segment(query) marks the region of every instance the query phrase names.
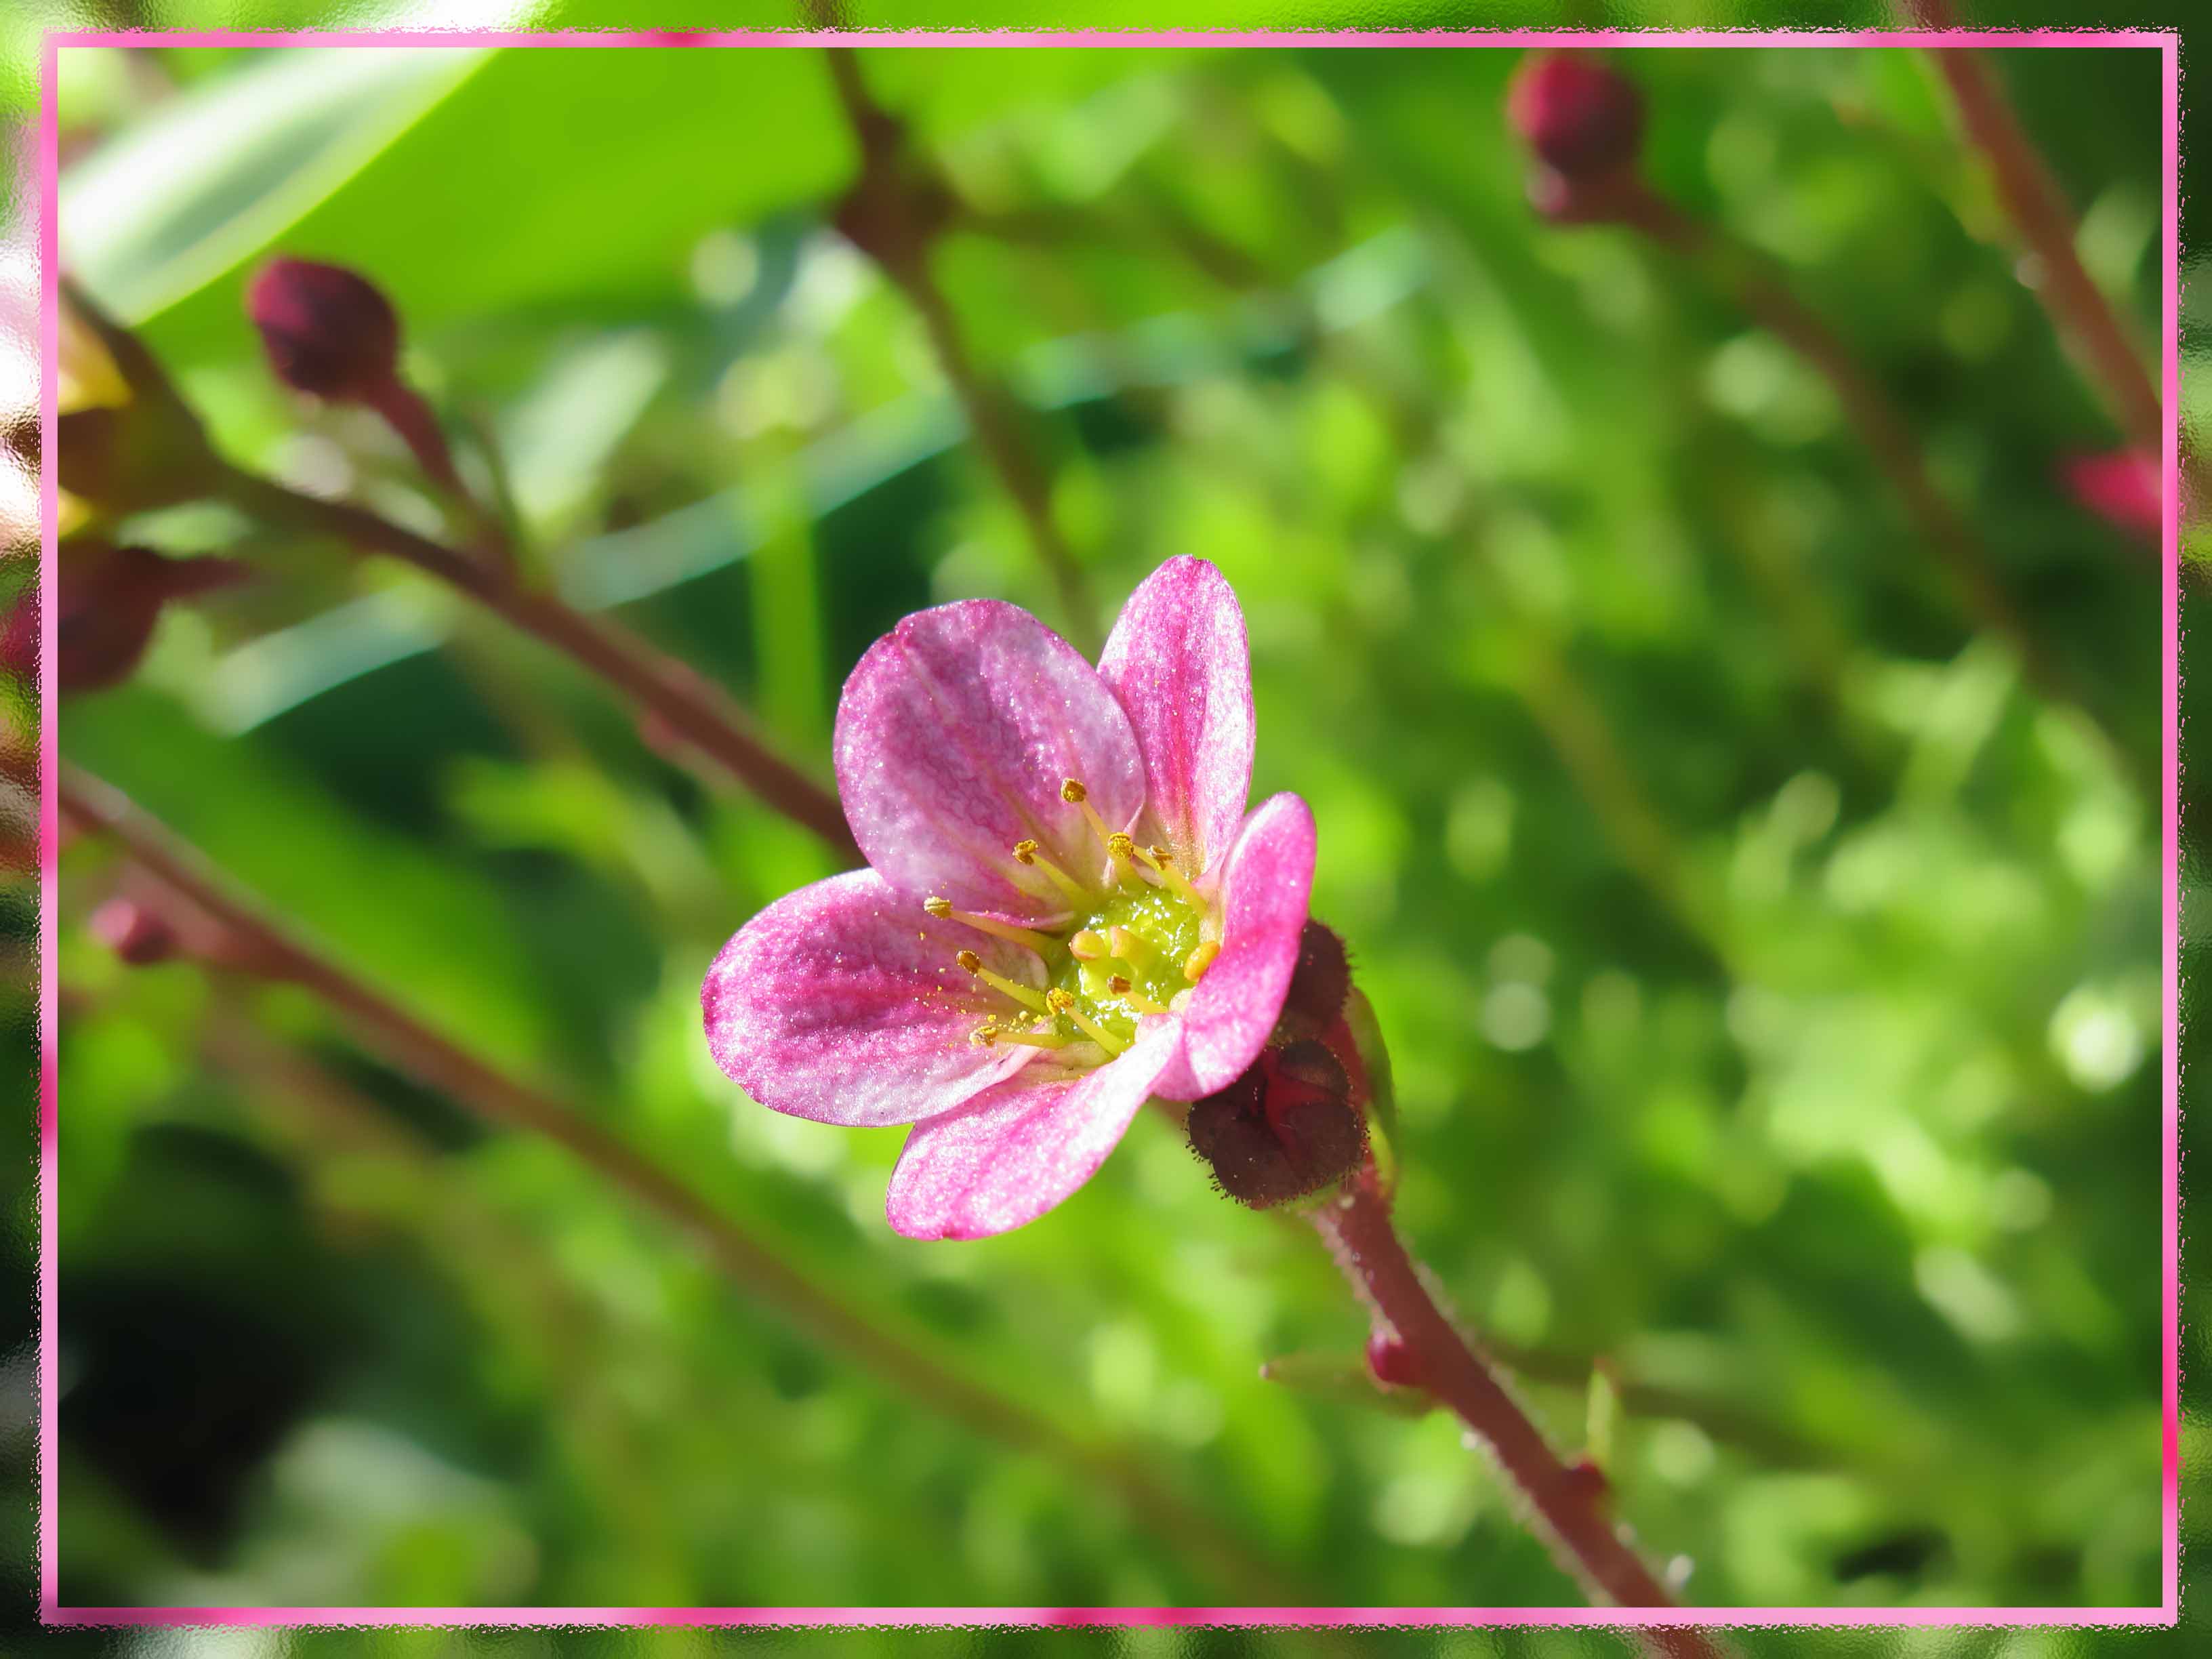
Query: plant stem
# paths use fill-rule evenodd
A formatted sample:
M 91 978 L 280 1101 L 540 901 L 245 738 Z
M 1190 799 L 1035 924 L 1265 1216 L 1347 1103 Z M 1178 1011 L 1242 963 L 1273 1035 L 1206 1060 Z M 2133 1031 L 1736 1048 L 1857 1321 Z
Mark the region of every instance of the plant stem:
M 306 989 L 330 1006 L 390 1061 L 488 1121 L 540 1135 L 561 1146 L 608 1182 L 678 1228 L 731 1282 L 808 1334 L 863 1363 L 908 1398 L 1016 1451 L 1056 1462 L 1123 1501 L 1143 1523 L 1173 1539 L 1193 1567 L 1256 1606 L 1295 1600 L 1295 1588 L 1124 1451 L 1086 1441 L 1045 1416 L 951 1369 L 891 1332 L 772 1252 L 696 1191 L 556 1097 L 487 1064 L 232 896 L 196 851 L 105 782 L 64 762 L 55 782 L 63 817 L 113 840 L 137 866 L 204 918 L 223 939 L 220 963 Z
M 1981 627 L 2008 641 L 2029 682 L 2046 698 L 2080 709 L 2119 756 L 2129 752 L 2111 737 L 2062 663 L 2049 652 L 2014 603 L 1980 535 L 1934 483 L 1908 420 L 1841 334 L 1800 298 L 1759 254 L 1656 192 L 1641 177 L 1624 176 L 1605 188 L 1601 216 L 1631 227 L 1659 245 L 1708 264 L 1748 315 L 1792 349 L 1824 379 L 1861 443 L 1893 487 L 1925 544 L 1945 565 L 1962 600 Z
M 2102 392 L 2109 410 L 2130 446 L 2155 456 L 2162 453 L 2165 424 L 2161 398 L 2138 348 L 2116 308 L 2087 271 L 2078 252 L 2075 216 L 2054 172 L 2028 132 L 1983 52 L 1960 45 L 1930 49 L 1927 54 L 1949 88 L 1964 130 L 1988 161 L 2002 206 L 2021 239 L 2041 263 L 2044 278 L 2032 289 L 2062 336 L 2071 339 Z M 1929 27 L 1945 30 L 1957 26 L 1949 7 L 1940 0 L 1907 0 L 1906 9 Z
M 1592 1470 L 1564 1463 L 1486 1360 L 1464 1340 L 1437 1304 L 1396 1231 L 1370 1164 L 1350 1182 L 1347 1194 L 1313 1212 L 1311 1219 L 1357 1292 L 1389 1325 L 1409 1352 L 1422 1386 L 1449 1407 L 1479 1437 L 1548 1537 L 1556 1559 L 1594 1597 L 1628 1608 L 1672 1608 L 1680 1605 L 1623 1538 L 1608 1515 L 1605 1482 Z M 1714 1659 L 1720 1650 L 1702 1632 L 1688 1626 L 1667 1626 L 1642 1632 L 1654 1649 L 1679 1659 Z
M 1089 654 L 1097 654 L 1097 611 L 1085 574 L 1052 515 L 1048 477 L 1015 416 L 1011 396 L 985 378 L 975 362 L 952 307 L 929 267 L 929 252 L 939 228 L 908 186 L 901 123 L 876 103 L 866 87 L 850 48 L 830 48 L 826 52 L 834 82 L 861 151 L 863 174 L 853 199 L 889 222 L 877 224 L 854 239 L 915 306 L 979 447 L 1023 520 L 1034 550 L 1054 585 L 1069 639 Z
M 455 586 L 621 690 L 679 738 L 719 763 L 769 805 L 817 836 L 844 860 L 858 863 L 860 856 L 836 795 L 775 753 L 750 731 L 744 712 L 702 676 L 607 618 L 587 617 L 556 599 L 518 585 L 498 563 L 474 558 L 353 504 L 307 495 L 239 469 L 227 468 L 216 490 L 254 516 L 307 535 L 329 536 L 360 549 L 402 559 Z

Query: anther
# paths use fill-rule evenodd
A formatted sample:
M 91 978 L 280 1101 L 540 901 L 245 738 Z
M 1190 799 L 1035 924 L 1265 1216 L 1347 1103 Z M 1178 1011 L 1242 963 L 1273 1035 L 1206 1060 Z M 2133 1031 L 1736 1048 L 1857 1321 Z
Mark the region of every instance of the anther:
M 1113 955 L 1113 950 L 1107 937 L 1087 928 L 1078 932 L 1068 940 L 1068 947 L 1072 954 L 1079 959 L 1087 961 L 1103 960 Z
M 1012 855 L 1018 863 L 1026 867 L 1036 868 L 1048 876 L 1066 898 L 1079 904 L 1090 902 L 1095 896 L 1050 860 L 1041 855 L 1039 842 L 1034 839 L 1024 839 L 1013 846 Z
M 1118 1056 L 1126 1051 L 1127 1044 L 1108 1031 L 1096 1020 L 1079 1009 L 1073 994 L 1056 988 L 1048 994 L 1048 1000 L 1052 1012 L 1065 1018 L 1112 1056 Z
M 1079 780 L 1069 778 L 1063 781 L 1060 792 L 1062 800 L 1075 805 L 1080 809 L 1094 833 L 1110 850 L 1115 832 L 1111 832 L 1097 809 L 1089 803 L 1087 788 Z
M 972 951 L 963 950 L 957 954 L 956 959 L 959 966 L 975 978 L 1036 1012 L 1046 1012 L 1047 1004 L 1043 994 L 985 968 L 977 954 Z
M 1107 837 L 1107 849 L 1120 881 L 1125 883 L 1137 878 L 1138 874 L 1134 862 L 1134 842 L 1126 832 L 1115 832 Z
M 1023 945 L 1041 954 L 1054 942 L 1044 934 L 988 917 L 955 908 L 949 901 L 936 896 L 926 900 L 923 907 L 927 914 L 937 920 L 952 920 L 984 933 Z
M 1218 942 L 1206 941 L 1194 947 L 1185 959 L 1182 968 L 1183 977 L 1194 986 L 1201 979 L 1219 953 L 1220 946 Z

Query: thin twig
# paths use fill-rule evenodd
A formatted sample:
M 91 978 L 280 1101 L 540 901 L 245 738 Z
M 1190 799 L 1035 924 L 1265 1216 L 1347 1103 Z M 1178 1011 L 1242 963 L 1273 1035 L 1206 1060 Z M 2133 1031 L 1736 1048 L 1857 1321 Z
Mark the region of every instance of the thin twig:
M 1420 1385 L 1452 1409 L 1483 1442 L 1551 1541 L 1558 1560 L 1594 1597 L 1626 1608 L 1673 1608 L 1680 1605 L 1621 1534 L 1610 1514 L 1607 1484 L 1596 1470 L 1562 1461 L 1490 1366 L 1468 1344 L 1438 1306 L 1398 1235 L 1370 1167 L 1352 1181 L 1345 1195 L 1315 1210 L 1311 1219 L 1354 1288 L 1407 1348 Z M 1671 1625 L 1639 1632 L 1653 1648 L 1675 1659 L 1715 1659 L 1721 1650 L 1693 1626 Z
M 588 617 L 545 594 L 518 585 L 496 564 L 464 554 L 356 505 L 304 494 L 234 467 L 216 482 L 219 491 L 249 513 L 303 534 L 327 536 L 360 549 L 399 558 L 447 582 L 616 687 L 682 739 L 726 768 L 766 804 L 818 836 L 843 860 L 857 862 L 860 855 L 836 795 L 774 752 L 750 731 L 744 711 L 699 674 L 608 618 Z
M 2088 272 L 2077 250 L 2077 220 L 2062 187 L 1982 51 L 1965 45 L 1930 48 L 1928 55 L 1949 88 L 1964 130 L 1986 159 L 2006 214 L 2043 269 L 2033 290 L 2060 333 L 2075 343 L 2120 430 L 2136 449 L 2154 455 L 2162 453 L 2165 429 L 2162 400 L 2136 343 L 2110 300 Z M 1906 0 L 1906 9 L 1930 28 L 1956 27 L 1950 8 L 1940 0 Z
M 222 963 L 307 990 L 332 1008 L 391 1062 L 489 1121 L 544 1136 L 685 1234 L 732 1283 L 814 1338 L 856 1358 L 908 1398 L 1017 1451 L 1056 1462 L 1119 1497 L 1143 1522 L 1175 1539 L 1194 1567 L 1256 1606 L 1294 1600 L 1296 1592 L 1267 1565 L 1121 1450 L 1088 1443 L 1037 1412 L 955 1370 L 875 1323 L 821 1283 L 784 1261 L 696 1191 L 554 1096 L 492 1067 L 234 897 L 196 851 L 105 782 L 66 763 L 57 777 L 58 801 L 65 818 L 114 840 L 137 865 L 210 922 L 224 939 Z
M 1633 175 L 1622 175 L 1605 188 L 1601 216 L 1627 225 L 1661 246 L 1710 265 L 1747 314 L 1791 348 L 1825 380 L 1851 428 L 1896 493 L 1927 546 L 1937 556 L 1978 625 L 2007 641 L 2028 679 L 2045 697 L 2081 711 L 2119 756 L 2130 753 L 2112 737 L 2066 667 L 2047 649 L 2014 602 L 1980 534 L 1936 484 L 1905 416 L 1844 338 L 1818 313 L 1799 298 L 1763 258 L 1709 222 L 1697 218 Z
M 1055 587 L 1069 638 L 1087 653 L 1097 649 L 1097 611 L 1086 576 L 1052 514 L 1049 480 L 1005 389 L 989 382 L 975 364 L 952 307 L 930 267 L 929 252 L 941 224 L 943 204 L 916 188 L 907 162 L 902 125 L 874 101 L 865 85 L 850 48 L 826 49 L 833 79 L 860 148 L 863 171 L 840 219 L 848 236 L 876 261 L 915 308 L 980 449 L 1024 521 L 1034 550 Z
M 696 672 L 606 617 L 588 617 L 548 596 L 520 586 L 505 550 L 489 560 L 439 543 L 358 506 L 301 493 L 227 463 L 207 450 L 194 417 L 150 348 L 73 284 L 64 284 L 69 305 L 94 331 L 132 388 L 133 396 L 173 406 L 179 428 L 204 452 L 198 462 L 204 494 L 228 500 L 249 514 L 301 534 L 328 536 L 361 550 L 400 558 L 453 586 L 614 685 L 678 738 L 716 761 L 769 805 L 821 837 L 842 860 L 858 863 L 860 854 L 835 794 L 772 752 L 750 730 L 744 710 Z M 463 498 L 482 516 L 483 508 L 463 491 Z

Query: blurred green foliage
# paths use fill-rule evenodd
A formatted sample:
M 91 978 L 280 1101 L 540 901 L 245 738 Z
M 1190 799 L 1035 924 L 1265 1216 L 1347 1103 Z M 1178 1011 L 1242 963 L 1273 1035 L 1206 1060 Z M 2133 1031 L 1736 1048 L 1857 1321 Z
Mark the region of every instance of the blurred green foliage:
M 1264 793 L 1298 790 L 1322 825 L 1316 910 L 1346 933 L 1394 1049 L 1406 1141 L 1401 1223 L 1460 1309 L 1513 1359 L 1557 1442 L 1578 1443 L 1594 1362 L 1623 1382 L 1611 1467 L 1623 1516 L 1710 1605 L 2132 1605 L 2159 1594 L 2159 1034 L 2158 617 L 2154 561 L 2065 495 L 2061 458 L 2115 441 L 2014 270 L 2006 226 L 1920 59 L 1868 51 L 1638 51 L 1656 182 L 1781 263 L 1897 395 L 2036 634 L 2085 688 L 2086 714 L 2037 698 L 2001 645 L 1974 633 L 1820 379 L 1687 269 L 1626 233 L 1538 222 L 1500 115 L 1507 52 L 872 52 L 862 64 L 969 210 L 936 264 L 978 360 L 1018 390 L 1049 460 L 1057 523 L 1111 599 L 1176 552 L 1219 563 L 1251 622 Z M 118 871 L 88 845 L 63 866 L 61 1596 L 69 1604 L 1150 1605 L 1246 1600 L 1080 1479 L 920 1411 L 890 1378 L 795 1334 L 562 1153 L 481 1126 L 356 1049 L 322 1009 L 179 966 L 123 969 L 82 927 Z M 757 907 L 829 867 L 798 831 L 658 756 L 603 690 L 409 573 L 275 541 L 218 508 L 141 526 L 165 544 L 260 558 L 267 579 L 168 619 L 137 684 L 68 706 L 61 740 L 356 969 L 496 1062 L 548 1080 L 869 1314 L 1079 1433 L 1126 1448 L 1314 1606 L 1548 1606 L 1577 1600 L 1446 1416 L 1405 1417 L 1259 1376 L 1265 1359 L 1325 1380 L 1365 1328 L 1306 1231 L 1224 1204 L 1164 1123 L 1148 1118 L 1074 1201 L 1022 1232 L 973 1245 L 909 1243 L 881 1219 L 899 1135 L 802 1124 L 739 1100 L 704 1053 L 696 993 L 713 951 Z M 254 258 L 276 248 L 369 271 L 409 319 L 410 368 L 463 433 L 465 465 L 503 458 L 539 580 L 624 617 L 748 699 L 786 751 L 817 769 L 843 672 L 905 611 L 985 592 L 1058 617 L 1013 508 L 971 448 L 912 310 L 823 220 L 855 157 L 815 53 L 532 51 L 330 54 L 165 50 L 64 54 L 63 246 L 86 283 L 143 329 L 236 459 L 434 525 L 401 451 L 356 414 L 298 408 L 266 376 L 238 302 Z M 2084 257 L 2149 332 L 2158 314 L 2156 57 L 2085 51 L 2008 55 L 2003 69 L 2084 216 Z

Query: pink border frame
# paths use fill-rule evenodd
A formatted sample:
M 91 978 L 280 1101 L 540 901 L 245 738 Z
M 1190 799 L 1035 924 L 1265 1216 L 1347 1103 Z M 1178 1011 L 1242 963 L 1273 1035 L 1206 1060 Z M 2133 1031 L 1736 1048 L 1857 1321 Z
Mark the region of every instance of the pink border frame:
M 55 31 L 45 34 L 36 155 L 41 272 L 39 1572 L 40 1622 L 50 1626 L 2172 1626 L 2179 1622 L 2179 33 L 2177 31 Z M 176 46 L 428 46 L 2156 47 L 2162 55 L 2163 1600 L 2159 1607 L 1906 1608 L 68 1607 L 58 1605 L 56 1304 L 56 414 L 58 375 L 58 51 L 151 43 Z

